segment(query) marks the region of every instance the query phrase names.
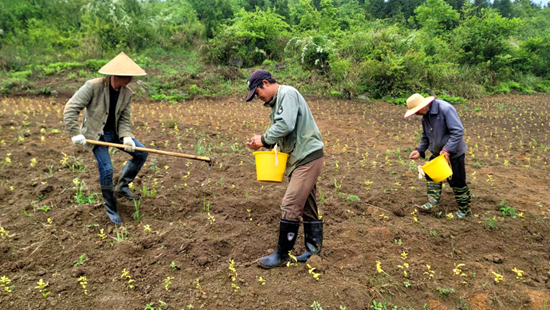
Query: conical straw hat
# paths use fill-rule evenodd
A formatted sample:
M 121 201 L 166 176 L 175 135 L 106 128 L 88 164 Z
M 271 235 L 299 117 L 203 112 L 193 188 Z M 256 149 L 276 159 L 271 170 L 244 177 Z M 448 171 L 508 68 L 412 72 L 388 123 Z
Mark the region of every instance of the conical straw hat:
M 101 68 L 98 72 L 102 74 L 108 75 L 121 76 L 143 76 L 147 73 L 135 63 L 132 59 L 128 57 L 125 53 L 121 52 L 121 53 Z
M 427 97 L 425 98 L 421 95 L 417 93 L 415 93 L 407 99 L 406 103 L 407 105 L 407 109 L 408 109 L 404 117 L 407 118 L 416 113 L 420 110 L 425 107 L 432 102 L 435 98 L 434 96 Z

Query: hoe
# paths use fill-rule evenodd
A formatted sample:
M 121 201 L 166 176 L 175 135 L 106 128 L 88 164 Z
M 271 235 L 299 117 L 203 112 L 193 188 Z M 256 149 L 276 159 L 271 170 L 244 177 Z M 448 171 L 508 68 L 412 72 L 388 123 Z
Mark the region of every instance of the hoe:
M 147 148 L 135 147 L 135 150 L 145 152 L 178 157 L 204 161 L 208 163 L 208 169 L 207 176 L 205 180 L 200 186 L 204 186 L 208 181 L 210 174 L 211 168 L 215 161 L 215 158 L 213 157 L 198 156 L 180 153 L 164 151 L 160 150 L 152 149 Z M 86 143 L 94 145 L 108 146 L 109 147 L 124 149 L 127 146 L 120 144 L 111 143 L 86 139 Z

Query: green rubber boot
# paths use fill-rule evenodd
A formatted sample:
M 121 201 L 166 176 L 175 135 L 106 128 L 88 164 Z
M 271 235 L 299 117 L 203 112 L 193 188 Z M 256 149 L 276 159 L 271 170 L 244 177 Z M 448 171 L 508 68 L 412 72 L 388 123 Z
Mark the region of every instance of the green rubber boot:
M 434 208 L 438 205 L 441 198 L 442 187 L 442 183 L 436 183 L 432 180 L 427 180 L 427 192 L 428 202 L 425 204 L 419 207 L 419 211 L 421 211 L 427 213 L 431 213 Z
M 470 190 L 468 186 L 464 186 L 466 187 L 458 188 L 453 188 L 453 190 L 458 207 L 458 211 L 454 213 L 454 216 L 459 219 L 461 219 L 467 216 L 471 216 L 471 197 Z

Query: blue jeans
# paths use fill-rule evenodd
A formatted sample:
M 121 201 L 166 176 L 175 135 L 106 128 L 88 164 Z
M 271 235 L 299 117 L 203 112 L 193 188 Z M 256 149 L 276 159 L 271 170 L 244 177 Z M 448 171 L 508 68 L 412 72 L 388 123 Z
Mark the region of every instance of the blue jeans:
M 113 167 L 107 146 L 102 146 L 96 145 L 93 150 L 93 153 L 97 161 L 99 173 L 99 181 L 102 188 L 112 188 L 113 184 Z M 148 152 L 136 151 L 132 153 L 124 151 L 132 156 L 131 162 L 140 169 L 145 162 L 148 156 Z M 103 141 L 113 143 L 122 144 L 123 140 L 114 132 L 106 132 L 100 137 L 99 141 Z M 144 147 L 136 138 L 132 139 L 137 147 Z

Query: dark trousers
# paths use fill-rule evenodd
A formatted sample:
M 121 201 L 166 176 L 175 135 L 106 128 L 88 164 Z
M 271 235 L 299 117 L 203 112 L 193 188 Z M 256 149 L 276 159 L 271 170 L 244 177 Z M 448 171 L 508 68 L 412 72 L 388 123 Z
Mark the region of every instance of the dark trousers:
M 107 146 L 102 146 L 96 145 L 93 150 L 93 153 L 97 161 L 99 172 L 99 181 L 102 188 L 113 187 L 113 166 Z M 131 162 L 140 169 L 146 161 L 148 155 L 146 152 L 136 151 L 132 153 L 124 151 L 132 156 Z M 103 141 L 113 143 L 122 144 L 122 140 L 115 132 L 106 132 L 100 137 L 99 141 Z M 136 138 L 132 139 L 137 147 L 144 147 Z
M 452 188 L 462 188 L 468 185 L 466 183 L 465 160 L 465 153 L 455 158 L 451 158 L 451 167 L 453 174 L 450 178 L 446 179 Z M 432 155 L 429 160 L 433 160 L 433 159 L 438 156 Z M 432 180 L 426 173 L 426 180 Z

